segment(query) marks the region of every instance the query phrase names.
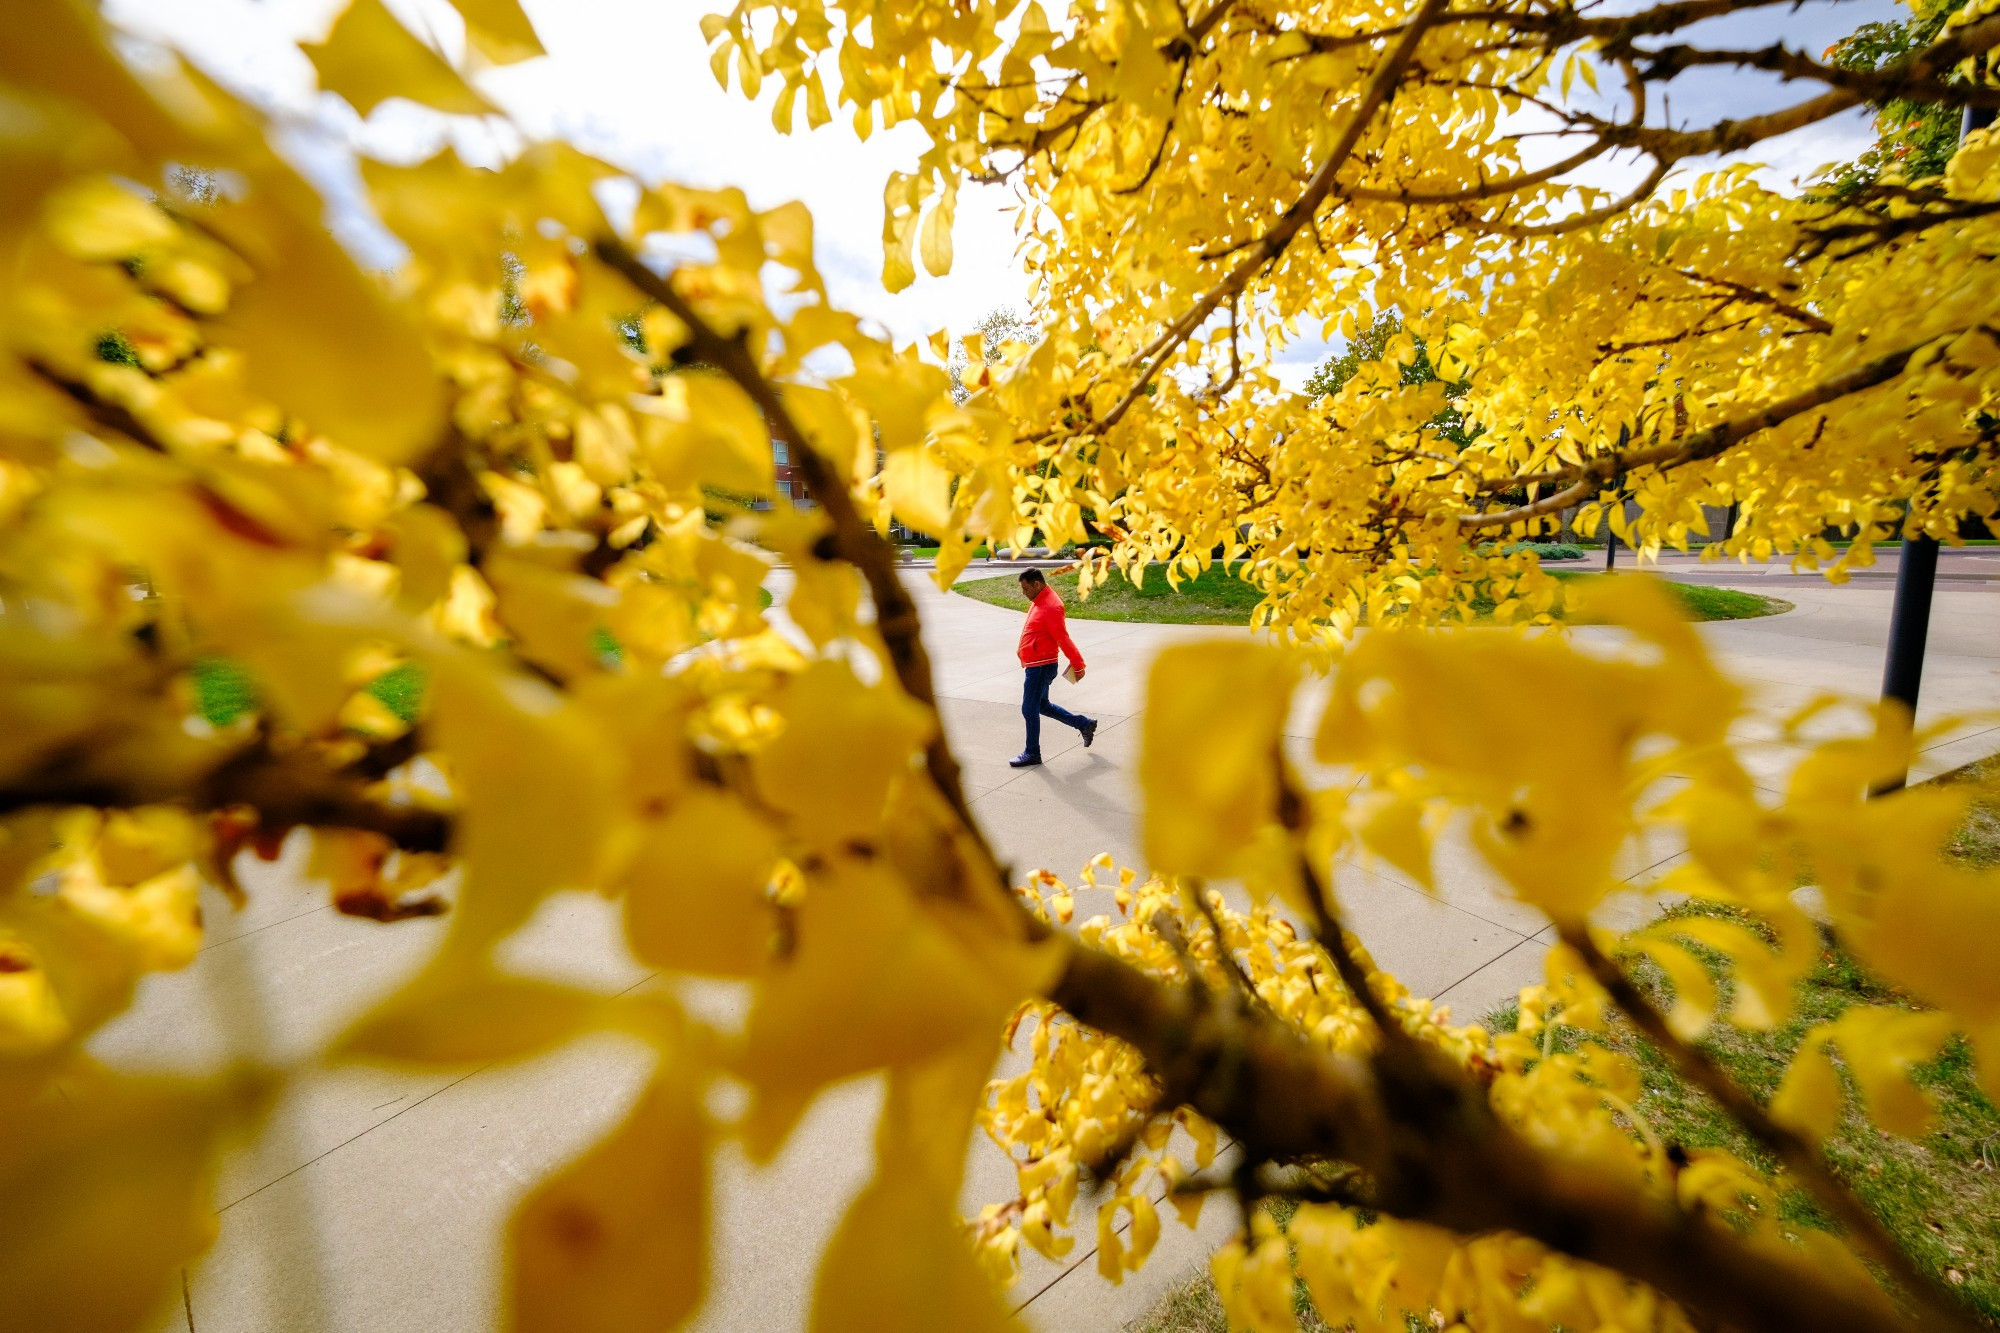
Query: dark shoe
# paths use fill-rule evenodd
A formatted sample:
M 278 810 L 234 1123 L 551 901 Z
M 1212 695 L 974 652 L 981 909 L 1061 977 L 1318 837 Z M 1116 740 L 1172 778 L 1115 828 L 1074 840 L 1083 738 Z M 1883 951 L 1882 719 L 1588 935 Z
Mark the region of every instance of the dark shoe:
M 1084 748 L 1090 748 L 1094 740 L 1099 725 L 1096 720 L 1086 720 L 1080 729 L 1082 736 L 1082 744 Z
M 1042 765 L 1043 761 L 1040 755 L 1024 753 L 1009 759 L 1010 767 L 1019 768 Z

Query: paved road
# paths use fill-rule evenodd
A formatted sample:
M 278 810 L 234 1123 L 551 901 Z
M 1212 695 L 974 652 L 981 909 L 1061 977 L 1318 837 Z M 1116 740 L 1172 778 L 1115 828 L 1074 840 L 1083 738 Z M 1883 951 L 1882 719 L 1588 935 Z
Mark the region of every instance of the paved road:
M 1664 550 L 1655 561 L 1636 562 L 1630 551 L 1618 551 L 1618 568 L 1628 570 L 1635 566 L 1656 568 L 1672 577 L 1688 581 L 1766 589 L 1783 587 L 1826 588 L 1826 579 L 1815 571 L 1793 568 L 1789 557 L 1775 557 L 1764 562 L 1720 560 L 1706 563 L 1697 555 Z M 1947 589 L 1976 590 L 1987 585 L 2000 585 L 2000 547 L 1988 546 L 1940 548 L 1936 586 Z M 1900 544 L 1876 547 L 1872 565 L 1848 570 L 1851 587 L 1893 587 L 1901 561 Z M 1602 552 L 1596 552 L 1575 567 L 1602 568 Z
M 603 1037 L 528 1063 L 446 1074 L 356 1068 L 313 1075 L 294 1088 L 259 1138 L 232 1153 L 217 1188 L 221 1238 L 157 1327 L 166 1333 L 479 1333 L 499 1326 L 500 1228 L 525 1188 L 615 1123 L 647 1073 L 641 1050 Z M 1103 719 L 1099 740 L 1087 753 L 1060 727 L 1045 737 L 1046 767 L 1016 772 L 1004 764 L 1020 747 L 1014 613 L 938 593 L 913 572 L 940 681 L 945 726 L 964 760 L 976 812 L 1014 863 L 1069 874 L 1099 850 L 1137 859 L 1131 770 L 1145 666 L 1163 644 L 1230 630 L 1072 621 L 1092 669 L 1061 701 Z M 371 998 L 419 967 L 440 933 L 434 920 L 383 926 L 335 914 L 300 876 L 299 847 L 285 863 L 256 871 L 245 911 L 210 902 L 208 946 L 189 970 L 145 981 L 136 1008 L 94 1043 L 104 1058 L 132 1068 L 207 1069 L 241 1057 L 284 1059 L 313 1049 Z M 699 1329 L 759 1332 L 803 1326 L 815 1258 L 843 1203 L 869 1175 L 879 1087 L 861 1080 L 823 1096 L 777 1163 L 758 1171 L 726 1153 L 717 1168 L 715 1291 Z M 1386 871 L 1343 865 L 1338 888 L 1362 936 L 1385 965 L 1470 1018 L 1539 975 L 1547 944 L 1536 916 L 1498 891 L 1463 848 L 1444 848 L 1436 899 Z M 1774 712 L 1829 689 L 1866 698 L 1878 688 L 1888 589 L 1801 583 L 1782 592 L 1798 609 L 1780 617 L 1707 626 L 1705 636 Z M 1156 1260 L 1117 1290 L 1096 1279 L 1087 1229 L 1064 1267 L 1031 1261 L 1013 1295 L 1034 1328 L 1104 1333 L 1143 1312 L 1231 1226 L 1226 1209 L 1211 1207 L 1198 1234 L 1169 1221 Z M 1925 720 L 2000 702 L 2000 583 L 1939 590 L 1923 709 Z M 572 893 L 553 900 L 515 943 L 517 967 L 610 992 L 659 983 L 625 953 L 603 901 Z M 1925 752 L 1916 776 L 1930 776 L 2000 749 L 2000 730 L 1963 726 Z M 966 1207 L 1006 1193 L 1010 1174 L 996 1152 L 975 1144 Z M 722 1021 L 741 1011 L 741 994 L 716 985 L 681 994 Z M 1800 751 L 1771 742 L 1756 757 L 1759 780 L 1775 785 Z M 1671 846 L 1635 850 L 1629 869 L 1640 876 L 1673 856 Z M 1308 690 L 1289 730 L 1303 758 L 1314 699 Z

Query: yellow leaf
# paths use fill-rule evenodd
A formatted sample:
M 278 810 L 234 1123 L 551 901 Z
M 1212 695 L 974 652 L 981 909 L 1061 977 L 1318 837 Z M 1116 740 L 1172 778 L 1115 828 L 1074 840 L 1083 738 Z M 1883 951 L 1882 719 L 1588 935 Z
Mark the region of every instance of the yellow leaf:
M 385 520 L 384 529 L 393 536 L 392 560 L 400 573 L 396 599 L 407 612 L 422 613 L 450 594 L 454 571 L 463 563 L 467 547 L 461 529 L 447 514 L 433 506 L 421 504 L 402 509 Z
M 180 968 L 193 960 L 201 944 L 200 875 L 190 862 L 129 886 L 106 883 L 98 879 L 87 864 L 77 864 L 62 879 L 59 898 L 78 916 L 90 922 L 127 953 L 135 965 L 149 971 Z
M 772 491 L 775 474 L 770 437 L 762 415 L 746 395 L 732 383 L 712 375 L 672 375 L 662 382 L 660 395 L 636 395 L 630 402 L 641 415 L 636 428 L 655 470 L 674 486 L 704 484 L 742 493 L 765 495 Z
M 39 1056 L 56 1048 L 71 1036 L 72 1028 L 39 950 L 15 932 L 0 925 L 0 1058 L 12 1059 Z
M 494 671 L 483 661 L 453 653 L 433 657 L 428 726 L 449 767 L 461 804 L 453 845 L 465 864 L 465 883 L 452 918 L 454 943 L 476 950 L 521 924 L 548 893 L 595 884 L 606 843 L 616 823 L 616 768 L 607 741 L 582 711 L 536 680 Z
M 1434 890 L 1431 840 L 1423 824 L 1424 807 L 1421 801 L 1389 792 L 1376 792 L 1355 803 L 1361 819 L 1357 829 L 1363 844 L 1373 853 L 1410 876 L 1428 890 Z
M 470 88 L 440 56 L 417 40 L 379 0 L 352 0 L 322 43 L 305 43 L 305 50 L 318 72 L 321 87 L 345 97 L 364 118 L 384 100 L 400 96 L 447 113 L 483 115 L 496 109 Z
M 512 1328 L 519 1333 L 654 1333 L 679 1326 L 700 1307 L 706 1287 L 710 1126 L 701 1104 L 705 1080 L 686 1065 L 666 1064 L 625 1121 L 584 1156 L 538 1186 L 521 1204 L 510 1226 Z
M 1641 936 L 1633 939 L 1632 943 L 1646 952 L 1665 972 L 1674 992 L 1673 1006 L 1667 1016 L 1668 1025 L 1683 1039 L 1692 1040 L 1706 1031 L 1714 1019 L 1718 1001 L 1717 988 L 1705 965 L 1685 949 L 1670 941 Z
M 1174 874 L 1222 875 L 1276 813 L 1278 749 L 1297 672 L 1297 662 L 1283 650 L 1259 644 L 1223 641 L 1173 646 L 1161 652 L 1150 671 L 1141 745 L 1140 782 L 1145 804 L 1141 835 L 1147 859 L 1155 869 Z
M 765 893 L 780 852 L 774 831 L 736 799 L 708 788 L 691 791 L 666 818 L 647 830 L 624 879 L 626 935 L 635 955 L 652 966 L 719 976 L 752 976 L 761 971 L 770 956 L 776 917 Z
M 998 1027 L 962 1042 L 938 1060 L 893 1074 L 877 1137 L 877 1174 L 849 1208 L 821 1258 L 809 1328 L 815 1333 L 1004 1333 L 1017 1328 L 979 1265 L 956 1214 L 956 1196 L 976 1104 L 997 1048 Z
M 335 1048 L 338 1056 L 419 1064 L 478 1065 L 526 1056 L 573 1037 L 598 1021 L 608 1008 L 602 997 L 548 982 L 478 969 L 467 973 L 447 968 L 422 974 L 360 1020 Z
M 520 656 L 565 681 L 606 669 L 594 635 L 613 617 L 619 599 L 616 591 L 601 581 L 562 570 L 516 552 L 496 550 L 481 567 L 496 596 L 498 618 L 514 639 L 514 649 Z
M 802 443 L 832 463 L 841 476 L 852 475 L 859 439 L 854 419 L 845 403 L 832 391 L 813 387 L 788 385 L 781 392 L 789 413 L 807 437 Z
M 761 981 L 747 1027 L 741 1072 L 764 1094 L 806 1094 L 834 1080 L 872 1069 L 913 1065 L 983 1033 L 996 1034 L 1020 994 L 1005 985 L 950 933 L 930 918 L 880 864 L 840 861 L 812 880 L 796 913 L 794 952 Z
M 941 537 L 952 533 L 950 473 L 926 447 L 916 446 L 888 453 L 882 465 L 883 491 L 896 515 L 915 530 Z
M 811 664 L 792 678 L 781 705 L 785 720 L 785 731 L 754 757 L 753 766 L 759 790 L 771 804 L 788 815 L 800 836 L 817 845 L 831 846 L 876 832 L 891 782 L 909 772 L 918 748 L 928 739 L 934 725 L 926 710 L 888 681 L 864 687 L 844 663 L 825 659 Z
M 1833 1035 L 1860 1088 L 1870 1118 L 1880 1129 L 1907 1138 L 1917 1138 L 1926 1133 L 1935 1108 L 1929 1095 L 1910 1080 L 1911 1067 L 1933 1057 L 1954 1026 L 1949 1015 L 1935 1011 L 1918 1011 L 1886 1006 L 1854 1006 L 1842 1014 L 1833 1024 Z
M 492 65 L 503 65 L 547 54 L 532 25 L 517 0 L 451 0 L 465 21 L 468 45 Z
M 824 85 L 816 71 L 807 77 L 806 86 L 808 127 L 814 130 L 831 122 L 831 116 Z
M 1211 1270 L 1221 1302 L 1233 1328 L 1256 1333 L 1295 1333 L 1297 1324 L 1292 1305 L 1293 1275 L 1289 1247 L 1269 1224 L 1268 1214 L 1258 1213 L 1255 1244 L 1247 1248 L 1240 1237 L 1218 1249 L 1211 1260 Z
M 345 447 L 382 462 L 403 462 L 436 443 L 444 399 L 423 340 L 404 314 L 390 308 L 378 284 L 363 274 L 318 221 L 323 202 L 300 181 L 267 177 L 256 182 L 263 193 L 205 218 L 251 259 L 256 276 L 237 288 L 215 326 L 242 351 L 245 380 L 252 390 L 292 410 Z
M 1288 1225 L 1287 1231 L 1298 1248 L 1298 1269 L 1322 1321 L 1334 1329 L 1362 1318 L 1363 1310 L 1345 1261 L 1357 1231 L 1353 1214 L 1344 1208 L 1320 1204 L 1301 1205 Z
M 925 270 L 935 277 L 947 276 L 952 264 L 952 233 L 958 184 L 954 176 L 947 184 L 941 196 L 922 222 L 920 242 L 921 255 Z
M 2000 1019 L 2000 968 L 1993 967 L 1989 942 L 2000 937 L 2000 870 L 1974 871 L 1940 862 L 1931 852 L 1934 842 L 1920 848 L 1897 847 L 1881 866 L 1882 880 L 1870 922 L 1852 934 L 1855 946 L 1864 959 L 1913 992 L 1978 1024 Z M 1911 793 L 1900 793 L 1879 803 L 1890 811 Z
M 178 1302 L 179 1270 L 210 1245 L 216 1230 L 208 1189 L 217 1135 L 234 1112 L 233 1099 L 172 1082 L 116 1079 L 86 1066 L 66 1071 L 60 1082 L 10 1081 L 0 1095 L 0 1266 L 0 1307 L 7 1327 L 42 1333 L 116 1333 L 142 1326 L 172 1298 Z
M 43 208 L 49 232 L 67 253 L 89 262 L 117 262 L 175 240 L 179 232 L 167 214 L 133 189 L 108 177 L 96 176 L 75 180 L 50 193 Z
M 1830 1025 L 1822 1024 L 1808 1032 L 1798 1048 L 1770 1107 L 1773 1118 L 1820 1142 L 1830 1137 L 1837 1130 L 1845 1099 L 1839 1076 L 1828 1054 L 1827 1044 L 1832 1032 Z

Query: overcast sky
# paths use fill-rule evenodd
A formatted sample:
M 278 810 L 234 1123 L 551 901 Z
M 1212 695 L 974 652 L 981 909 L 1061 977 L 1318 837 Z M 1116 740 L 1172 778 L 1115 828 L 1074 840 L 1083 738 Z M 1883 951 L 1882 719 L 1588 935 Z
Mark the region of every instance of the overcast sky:
M 383 105 L 365 123 L 338 97 L 317 92 L 314 71 L 296 43 L 323 37 L 344 0 L 107 0 L 106 11 L 122 28 L 181 50 L 214 77 L 278 115 L 286 126 L 281 146 L 327 192 L 330 226 L 370 264 L 394 263 L 396 243 L 371 222 L 352 163 L 355 151 L 398 161 L 419 161 L 450 140 L 469 161 L 496 162 L 526 137 L 565 139 L 645 179 L 743 188 L 758 208 L 802 198 L 815 213 L 819 265 L 836 303 L 872 318 L 902 343 L 946 326 L 962 333 L 994 306 L 1027 307 L 1026 280 L 1016 259 L 1010 194 L 996 187 L 966 187 L 958 207 L 953 271 L 941 280 L 920 272 L 912 287 L 892 296 L 879 284 L 883 186 L 891 169 L 908 166 L 921 148 L 921 134 L 909 125 L 860 142 L 841 113 L 819 131 L 782 136 L 771 125 L 769 87 L 758 105 L 720 89 L 709 71 L 698 20 L 723 0 L 524 0 L 549 56 L 478 74 L 476 83 L 515 123 L 441 117 L 402 101 Z M 1782 40 L 1815 54 L 1863 21 L 1901 16 L 1896 0 L 1823 0 L 1704 24 L 1701 37 L 1736 47 Z M 1751 114 L 1798 98 L 1806 86 L 1782 87 L 1766 76 L 1704 70 L 1682 75 L 1653 110 L 1681 124 Z M 1761 146 L 1755 158 L 1770 164 L 1766 182 L 1784 189 L 1822 163 L 1854 156 L 1873 138 L 1866 114 L 1857 112 Z M 457 17 L 442 0 L 386 0 L 413 29 L 455 57 L 463 41 Z M 1278 357 L 1281 376 L 1296 385 L 1328 351 L 1308 338 Z M 1630 171 L 1612 166 L 1606 184 Z

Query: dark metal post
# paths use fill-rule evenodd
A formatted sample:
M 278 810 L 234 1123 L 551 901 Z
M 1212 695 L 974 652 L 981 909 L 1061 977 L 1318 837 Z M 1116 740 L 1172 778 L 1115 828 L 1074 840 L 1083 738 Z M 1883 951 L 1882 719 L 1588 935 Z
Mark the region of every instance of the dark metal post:
M 1881 698 L 1900 701 L 1914 718 L 1920 690 L 1937 567 L 1939 544 L 1934 537 L 1920 536 L 1902 541 L 1895 587 Z M 1900 789 L 1906 782 L 1905 774 L 1880 785 L 1874 794 L 1880 795 Z
M 1932 537 L 1920 536 L 1902 540 L 1895 587 L 1881 699 L 1900 701 L 1908 710 L 1913 726 L 1921 684 L 1940 544 Z M 1966 107 L 1963 116 L 1960 137 L 1994 122 L 1994 109 Z M 1883 795 L 1901 789 L 1907 782 L 1907 772 L 1877 786 L 1874 795 Z
M 1605 567 L 1607 573 L 1615 568 L 1615 561 L 1617 546 L 1617 539 L 1614 532 L 1610 529 L 1608 523 L 1605 530 L 1606 534 L 1607 555 Z

